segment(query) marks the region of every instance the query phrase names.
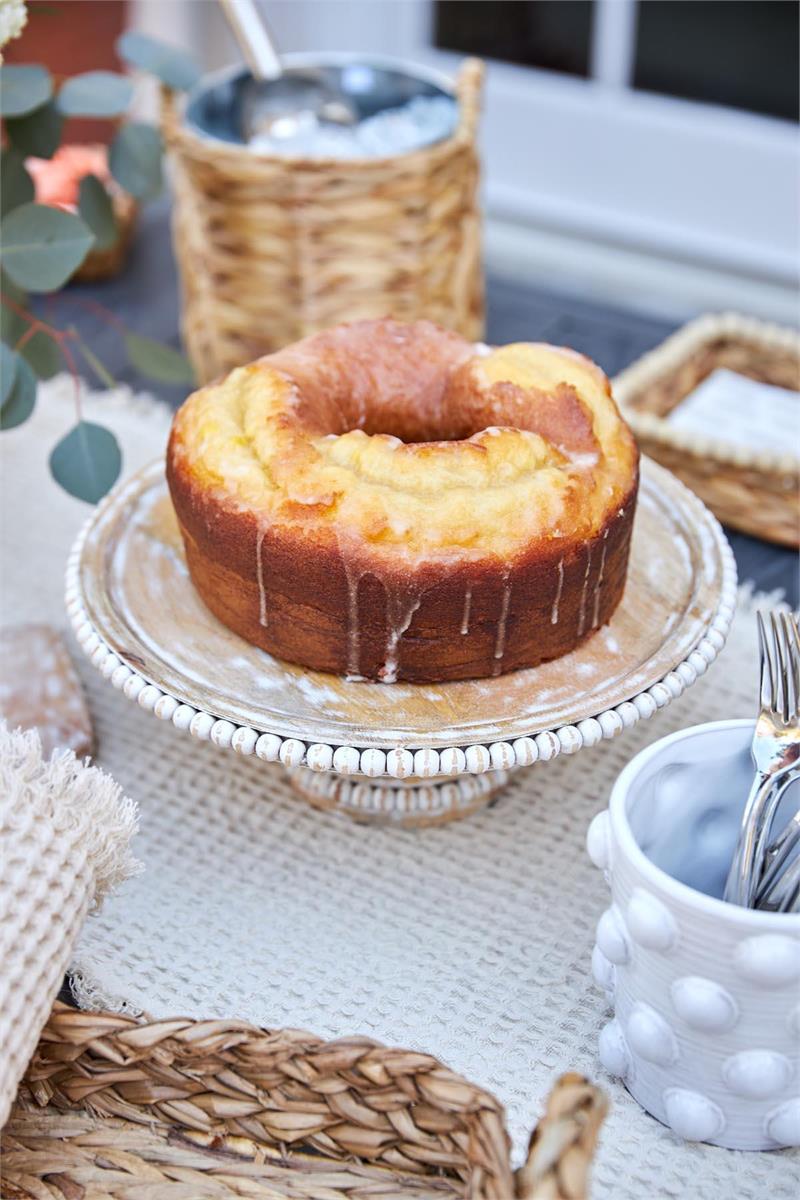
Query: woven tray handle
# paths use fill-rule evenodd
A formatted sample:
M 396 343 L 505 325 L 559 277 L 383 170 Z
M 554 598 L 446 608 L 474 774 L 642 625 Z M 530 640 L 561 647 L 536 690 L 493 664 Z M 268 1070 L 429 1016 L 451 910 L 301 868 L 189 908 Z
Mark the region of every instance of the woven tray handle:
M 459 106 L 459 134 L 469 142 L 475 139 L 481 107 L 485 69 L 483 62 L 476 58 L 468 58 L 461 64 L 455 85 L 455 92 Z
M 567 1073 L 556 1082 L 548 1098 L 545 1113 L 531 1136 L 527 1161 L 515 1174 L 516 1200 L 586 1200 L 589 1194 L 589 1172 L 597 1143 L 599 1131 L 608 1109 L 608 1102 L 605 1094 L 578 1073 Z
M 56 1003 L 18 1098 L 16 1117 L 23 1121 L 5 1134 L 24 1140 L 31 1132 L 24 1113 L 35 1110 L 56 1120 L 58 1114 L 88 1108 L 97 1119 L 146 1125 L 164 1141 L 191 1142 L 197 1151 L 215 1150 L 262 1161 L 277 1152 L 287 1170 L 301 1171 L 308 1152 L 332 1161 L 359 1161 L 383 1182 L 405 1179 L 415 1197 L 427 1177 L 445 1170 L 449 1194 L 479 1200 L 587 1200 L 589 1166 L 607 1104 L 602 1093 L 577 1074 L 566 1074 L 556 1083 L 530 1144 L 528 1161 L 513 1177 L 503 1110 L 497 1099 L 425 1054 L 384 1047 L 366 1038 L 343 1038 L 329 1043 L 299 1030 L 268 1031 L 237 1021 L 170 1019 L 143 1023 L 119 1014 L 78 1011 Z M 43 1170 L 50 1172 L 70 1148 L 65 1144 L 45 1156 Z M 69 1132 L 55 1126 L 53 1138 L 68 1141 Z

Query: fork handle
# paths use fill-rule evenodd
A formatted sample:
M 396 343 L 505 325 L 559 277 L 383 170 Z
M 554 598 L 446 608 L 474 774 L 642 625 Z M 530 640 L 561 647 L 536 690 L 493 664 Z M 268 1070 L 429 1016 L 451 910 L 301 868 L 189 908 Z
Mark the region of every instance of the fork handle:
M 745 804 L 741 821 L 739 837 L 727 879 L 723 897 L 725 901 L 745 907 L 750 906 L 754 883 L 755 850 L 761 816 L 774 782 L 771 776 L 757 771 Z

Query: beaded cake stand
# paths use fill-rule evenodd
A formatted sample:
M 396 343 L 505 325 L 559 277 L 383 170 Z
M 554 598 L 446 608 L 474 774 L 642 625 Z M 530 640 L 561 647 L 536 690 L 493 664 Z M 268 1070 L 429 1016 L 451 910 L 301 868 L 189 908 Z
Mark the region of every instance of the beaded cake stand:
M 191 584 L 160 461 L 151 464 L 112 491 L 87 522 L 74 545 L 67 568 L 66 605 L 80 645 L 103 675 L 129 698 L 179 730 L 241 754 L 284 765 L 297 792 L 317 807 L 339 810 L 361 820 L 419 826 L 454 819 L 477 809 L 505 784 L 512 770 L 578 751 L 652 716 L 704 673 L 725 642 L 735 606 L 736 571 L 732 553 L 717 521 L 696 497 L 665 469 L 644 459 L 626 594 L 612 621 L 570 655 L 539 667 L 489 679 L 434 685 L 355 682 L 286 664 L 239 639 L 206 610 Z

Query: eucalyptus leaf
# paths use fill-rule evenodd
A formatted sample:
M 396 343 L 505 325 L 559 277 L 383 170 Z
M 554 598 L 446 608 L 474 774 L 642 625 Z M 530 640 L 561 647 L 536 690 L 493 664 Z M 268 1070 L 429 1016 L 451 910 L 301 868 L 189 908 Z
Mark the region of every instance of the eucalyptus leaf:
M 31 202 L 34 197 L 34 184 L 24 164 L 24 157 L 16 148 L 8 146 L 3 148 L 0 154 L 0 214 L 3 215 L 22 204 Z
M 0 307 L 0 337 L 3 343 L 14 349 L 17 343 L 26 331 L 28 324 L 20 314 L 3 303 Z M 4 282 L 3 291 L 4 295 L 8 295 L 7 287 Z
M 92 233 L 80 217 L 57 208 L 36 204 L 26 204 L 15 209 L 5 217 L 0 225 L 0 241 L 3 247 L 3 269 L 15 284 L 34 292 L 49 292 L 60 288 L 71 276 L 84 259 L 94 241 Z
M 89 347 L 83 341 L 79 340 L 77 344 L 81 353 L 90 367 L 98 378 L 106 387 L 111 388 L 117 385 L 114 377 L 111 373 Z
M 109 165 L 112 175 L 124 190 L 140 200 L 151 197 L 160 191 L 162 183 L 161 160 L 162 144 L 158 133 L 150 124 L 130 123 L 123 126 L 116 135 L 109 150 Z
M 37 65 L 3 65 L 0 69 L 0 116 L 5 118 L 21 116 L 36 109 L 49 100 L 52 93 L 52 85 L 49 73 L 45 68 Z
M 17 355 L 15 378 L 9 395 L 0 409 L 0 430 L 7 430 L 15 427 L 23 423 L 30 417 L 35 405 L 37 385 L 36 379 L 29 365 L 21 357 Z
M 110 71 L 96 70 L 73 76 L 63 84 L 58 94 L 56 102 L 61 112 L 68 116 L 93 117 L 116 117 L 127 109 L 133 94 L 133 84 L 124 76 Z
M 95 247 L 102 250 L 107 249 L 115 243 L 118 235 L 118 229 L 111 198 L 103 184 L 96 176 L 89 174 L 79 181 L 79 213 L 95 236 Z
M 122 461 L 120 449 L 116 439 L 111 432 L 96 423 L 80 420 L 66 436 L 60 440 L 51 453 L 49 462 L 51 474 L 64 490 L 79 499 L 96 504 L 110 489 L 119 477 Z
M 155 340 L 127 332 L 124 339 L 126 348 L 131 364 L 142 374 L 149 378 L 160 382 L 172 384 L 193 384 L 195 380 L 191 365 L 183 354 Z
M 5 123 L 8 136 L 14 147 L 23 155 L 50 159 L 60 144 L 64 118 L 53 101 L 49 101 L 29 114 L 13 119 L 7 119 Z
M 4 296 L 14 301 L 15 303 L 24 307 L 27 302 L 27 294 L 25 290 L 17 285 L 11 280 L 3 269 L 2 264 L 2 257 L 0 257 L 0 289 Z M 0 316 L 4 312 L 10 311 L 5 304 L 0 307 Z M 9 340 L 4 337 L 4 340 Z
M 17 354 L 4 343 L 0 343 L 0 409 L 5 404 L 15 382 L 17 366 Z
M 138 32 L 128 31 L 117 40 L 116 49 L 120 57 L 129 64 L 149 72 L 157 77 L 169 87 L 175 90 L 184 91 L 192 87 L 199 77 L 200 71 L 191 58 L 183 51 Z
M 65 366 L 58 343 L 47 332 L 39 331 L 30 337 L 18 351 L 29 365 L 39 380 L 48 380 Z

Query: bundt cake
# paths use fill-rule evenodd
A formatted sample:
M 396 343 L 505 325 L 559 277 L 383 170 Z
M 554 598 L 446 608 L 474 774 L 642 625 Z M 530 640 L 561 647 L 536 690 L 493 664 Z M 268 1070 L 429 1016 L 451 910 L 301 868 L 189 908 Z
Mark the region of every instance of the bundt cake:
M 606 376 L 589 359 L 564 348 L 524 343 L 495 348 L 472 344 L 427 322 L 404 324 L 387 319 L 340 325 L 238 369 L 191 395 L 174 418 L 166 471 L 193 582 L 204 602 L 225 625 L 274 656 L 318 670 L 377 680 L 444 681 L 497 675 L 567 654 L 611 617 L 623 594 L 637 489 L 638 455 L 632 435 L 617 411 Z

